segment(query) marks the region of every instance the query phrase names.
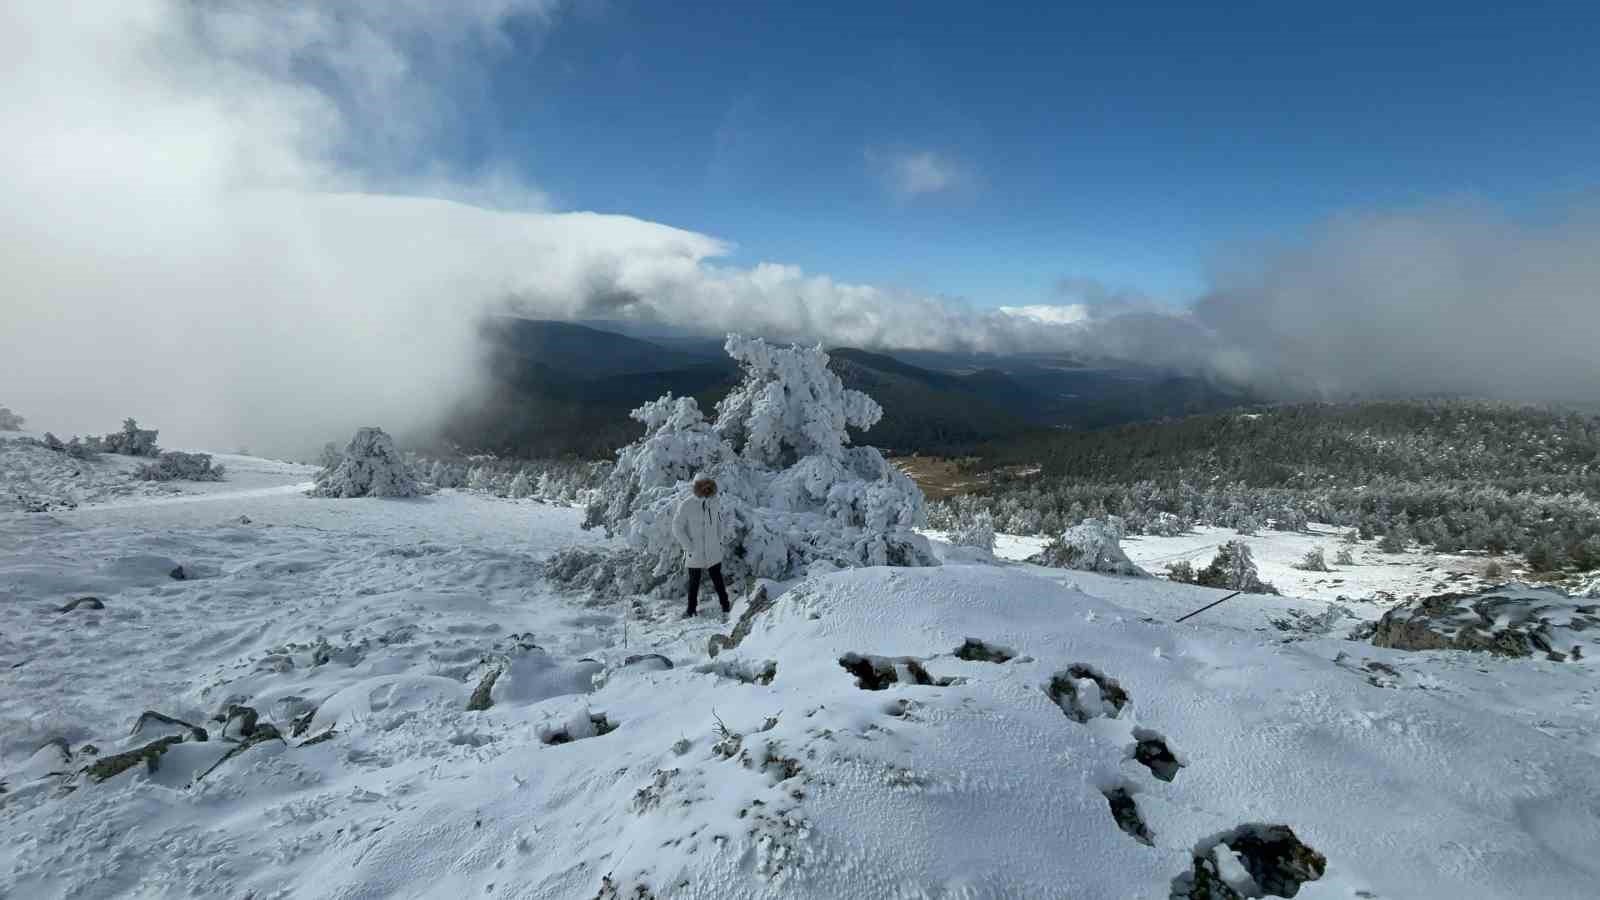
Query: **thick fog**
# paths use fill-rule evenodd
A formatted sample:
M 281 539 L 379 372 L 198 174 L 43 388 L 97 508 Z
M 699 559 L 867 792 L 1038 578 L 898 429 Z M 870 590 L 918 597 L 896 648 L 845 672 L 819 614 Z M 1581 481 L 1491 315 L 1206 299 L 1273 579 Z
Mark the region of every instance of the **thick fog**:
M 415 433 L 473 393 L 482 367 L 476 327 L 483 314 L 510 311 L 552 318 L 622 317 L 714 332 L 730 330 L 872 348 L 1072 351 L 1165 364 L 1294 393 L 1462 392 L 1535 400 L 1592 400 L 1600 381 L 1592 349 L 1600 315 L 1600 217 L 1578 213 L 1547 224 L 1516 224 L 1484 208 L 1456 207 L 1346 218 L 1270 250 L 1243 250 L 1192 310 L 1129 301 L 978 308 L 956 299 L 850 284 L 781 264 L 723 265 L 730 245 L 718 238 L 632 218 L 541 210 L 538 182 L 502 165 L 463 175 L 429 158 L 430 138 L 453 123 L 447 86 L 469 84 L 510 47 L 508 25 L 531 34 L 560 9 L 542 0 L 491 0 L 470 4 L 183 3 L 142 0 L 86 5 L 25 1 L 0 6 L 0 120 L 8 139 L 0 143 L 0 402 L 59 434 L 111 430 L 128 414 L 162 430 L 166 445 L 301 454 L 364 423 Z

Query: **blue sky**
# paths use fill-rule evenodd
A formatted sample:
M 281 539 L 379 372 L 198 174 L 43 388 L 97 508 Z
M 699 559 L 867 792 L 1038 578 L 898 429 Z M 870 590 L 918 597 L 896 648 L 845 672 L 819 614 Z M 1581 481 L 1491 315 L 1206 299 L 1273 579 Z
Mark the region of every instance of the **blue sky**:
M 627 213 L 737 242 L 736 264 L 781 260 L 846 279 L 963 298 L 979 306 L 1051 301 L 1061 279 L 1092 279 L 1180 303 L 1204 290 L 1206 266 L 1240 247 L 1292 235 L 1340 211 L 1394 208 L 1466 196 L 1525 211 L 1593 186 L 1600 168 L 1600 6 L 1571 4 L 1300 3 L 1041 5 L 950 3 L 612 3 L 563 11 L 495 64 L 488 87 L 462 100 L 462 122 L 446 152 L 465 169 L 495 160 L 550 195 L 557 208 Z

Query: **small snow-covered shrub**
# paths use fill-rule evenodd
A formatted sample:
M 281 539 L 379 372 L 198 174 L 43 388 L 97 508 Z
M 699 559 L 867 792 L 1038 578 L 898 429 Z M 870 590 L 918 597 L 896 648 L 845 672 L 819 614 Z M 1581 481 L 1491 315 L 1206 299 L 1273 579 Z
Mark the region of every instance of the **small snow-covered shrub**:
M 1405 552 L 1410 543 L 1411 536 L 1407 528 L 1403 525 L 1397 525 L 1384 534 L 1378 544 L 1379 551 L 1389 554 L 1396 554 Z
M 1242 541 L 1234 540 L 1222 545 L 1209 565 L 1196 574 L 1196 583 L 1203 586 L 1255 593 L 1277 594 L 1277 590 L 1270 584 L 1260 579 L 1249 546 Z
M 368 496 L 389 497 L 413 497 L 422 492 L 392 440 L 381 428 L 363 427 L 358 430 L 345 450 L 337 466 L 319 473 L 314 487 L 308 492 L 310 496 L 347 498 Z
M 64 452 L 67 446 L 51 432 L 46 432 L 43 437 L 43 443 L 46 448 L 56 452 Z
M 1306 552 L 1301 561 L 1294 567 L 1304 571 L 1317 572 L 1326 572 L 1330 571 L 1326 562 L 1323 548 L 1317 547 Z
M 1490 560 L 1486 566 L 1483 573 L 1484 578 L 1490 580 L 1496 580 L 1504 577 L 1505 574 L 1504 569 L 1498 561 L 1494 560 Z M 1595 587 L 1600 587 L 1600 581 L 1596 581 Z M 1585 593 L 1585 596 L 1596 596 L 1592 593 Z
M 21 431 L 25 422 L 25 418 L 15 413 L 10 409 L 6 407 L 0 407 L 0 431 Z
M 724 348 L 743 368 L 742 382 L 717 406 L 715 421 L 707 420 L 694 399 L 666 395 L 633 411 L 632 417 L 645 425 L 645 435 L 618 452 L 617 462 L 590 496 L 584 526 L 622 537 L 628 547 L 613 558 L 552 562 L 551 575 L 569 584 L 632 593 L 677 589 L 685 565 L 671 528 L 673 514 L 697 474 L 717 480 L 726 554 L 722 565 L 733 583 L 750 576 L 784 580 L 802 575 L 814 562 L 841 566 L 938 564 L 926 541 L 912 530 L 926 522 L 924 499 L 916 485 L 872 447 L 851 447 L 847 428 L 868 429 L 882 416 L 882 409 L 864 393 L 845 389 L 820 348 L 782 347 L 730 334 Z
M 1167 580 L 1182 583 L 1194 583 L 1196 576 L 1193 566 L 1188 560 L 1180 560 L 1166 565 Z
M 950 534 L 950 542 L 957 546 L 974 547 L 992 553 L 995 545 L 995 533 L 992 515 L 986 510 L 981 510 L 957 521 Z
M 224 466 L 212 464 L 212 458 L 209 454 L 174 451 L 163 451 L 154 463 L 143 466 L 139 472 L 139 478 L 148 481 L 167 481 L 176 480 L 199 481 L 222 481 L 224 474 Z
M 1167 512 L 1161 512 L 1144 524 L 1144 533 L 1155 536 L 1170 537 L 1180 536 L 1188 532 L 1190 527 L 1189 523 L 1177 515 Z
M 1342 548 L 1338 550 L 1335 559 L 1335 564 L 1346 566 L 1350 566 L 1355 565 L 1355 560 L 1351 551 L 1347 548 Z
M 157 446 L 158 431 L 151 429 L 141 429 L 134 418 L 129 418 L 124 421 L 122 431 L 108 434 L 101 438 L 90 438 L 87 442 L 92 449 L 115 454 L 146 457 L 156 457 L 160 452 Z
M 1113 516 L 1106 519 L 1088 519 L 1077 525 L 1068 528 L 1050 542 L 1034 559 L 1039 564 L 1054 567 L 1121 575 L 1140 576 L 1149 575 L 1128 558 L 1120 546 L 1122 532 L 1120 520 Z

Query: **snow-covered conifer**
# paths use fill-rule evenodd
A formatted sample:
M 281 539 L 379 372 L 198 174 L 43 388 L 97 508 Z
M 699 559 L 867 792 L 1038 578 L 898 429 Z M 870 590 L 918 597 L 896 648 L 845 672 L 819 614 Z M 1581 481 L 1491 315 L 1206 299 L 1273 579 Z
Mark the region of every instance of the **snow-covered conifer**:
M 1054 567 L 1121 575 L 1144 576 L 1149 575 L 1130 560 L 1120 546 L 1122 534 L 1121 523 L 1115 516 L 1102 519 L 1089 519 L 1066 529 L 1046 546 L 1035 558 L 1040 564 Z
M 1221 545 L 1211 563 L 1196 574 L 1196 581 L 1199 585 L 1253 593 L 1278 593 L 1274 587 L 1260 579 L 1249 545 L 1242 541 L 1234 540 Z
M 839 566 L 935 564 L 927 542 L 911 530 L 926 522 L 923 496 L 912 481 L 870 447 L 851 447 L 847 428 L 868 429 L 881 417 L 881 408 L 863 393 L 845 389 L 820 348 L 782 347 L 730 334 L 724 348 L 743 368 L 743 381 L 717 406 L 715 423 L 707 419 L 693 398 L 660 397 L 631 413 L 646 429 L 641 439 L 619 451 L 616 465 L 589 501 L 585 527 L 601 527 L 626 541 L 628 552 L 569 580 L 595 585 L 596 572 L 614 589 L 642 592 L 673 584 L 683 569 L 682 553 L 671 533 L 671 515 L 697 475 L 717 480 L 727 555 L 723 564 L 730 577 L 793 578 L 817 560 Z
M 507 492 L 509 497 L 513 499 L 524 499 L 533 495 L 533 487 L 525 471 L 519 471 L 510 483 Z
M 310 495 L 320 497 L 412 497 L 422 492 L 392 440 L 381 428 L 363 427 L 358 430 L 346 448 L 337 466 L 319 473 Z
M 974 547 L 993 553 L 995 542 L 995 533 L 992 515 L 986 510 L 980 510 L 964 517 L 957 522 L 950 535 L 950 543 L 960 546 Z

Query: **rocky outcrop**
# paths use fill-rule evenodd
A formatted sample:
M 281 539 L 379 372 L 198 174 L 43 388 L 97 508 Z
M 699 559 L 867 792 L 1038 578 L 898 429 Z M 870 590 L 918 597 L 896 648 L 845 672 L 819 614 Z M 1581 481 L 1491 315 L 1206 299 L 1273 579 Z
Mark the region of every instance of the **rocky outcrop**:
M 1576 661 L 1600 658 L 1600 603 L 1570 596 L 1556 588 L 1510 584 L 1477 593 L 1450 593 L 1419 599 L 1385 613 L 1371 639 L 1375 646 L 1407 650 L 1453 649 L 1483 652 L 1510 657 L 1542 656 L 1553 661 Z

